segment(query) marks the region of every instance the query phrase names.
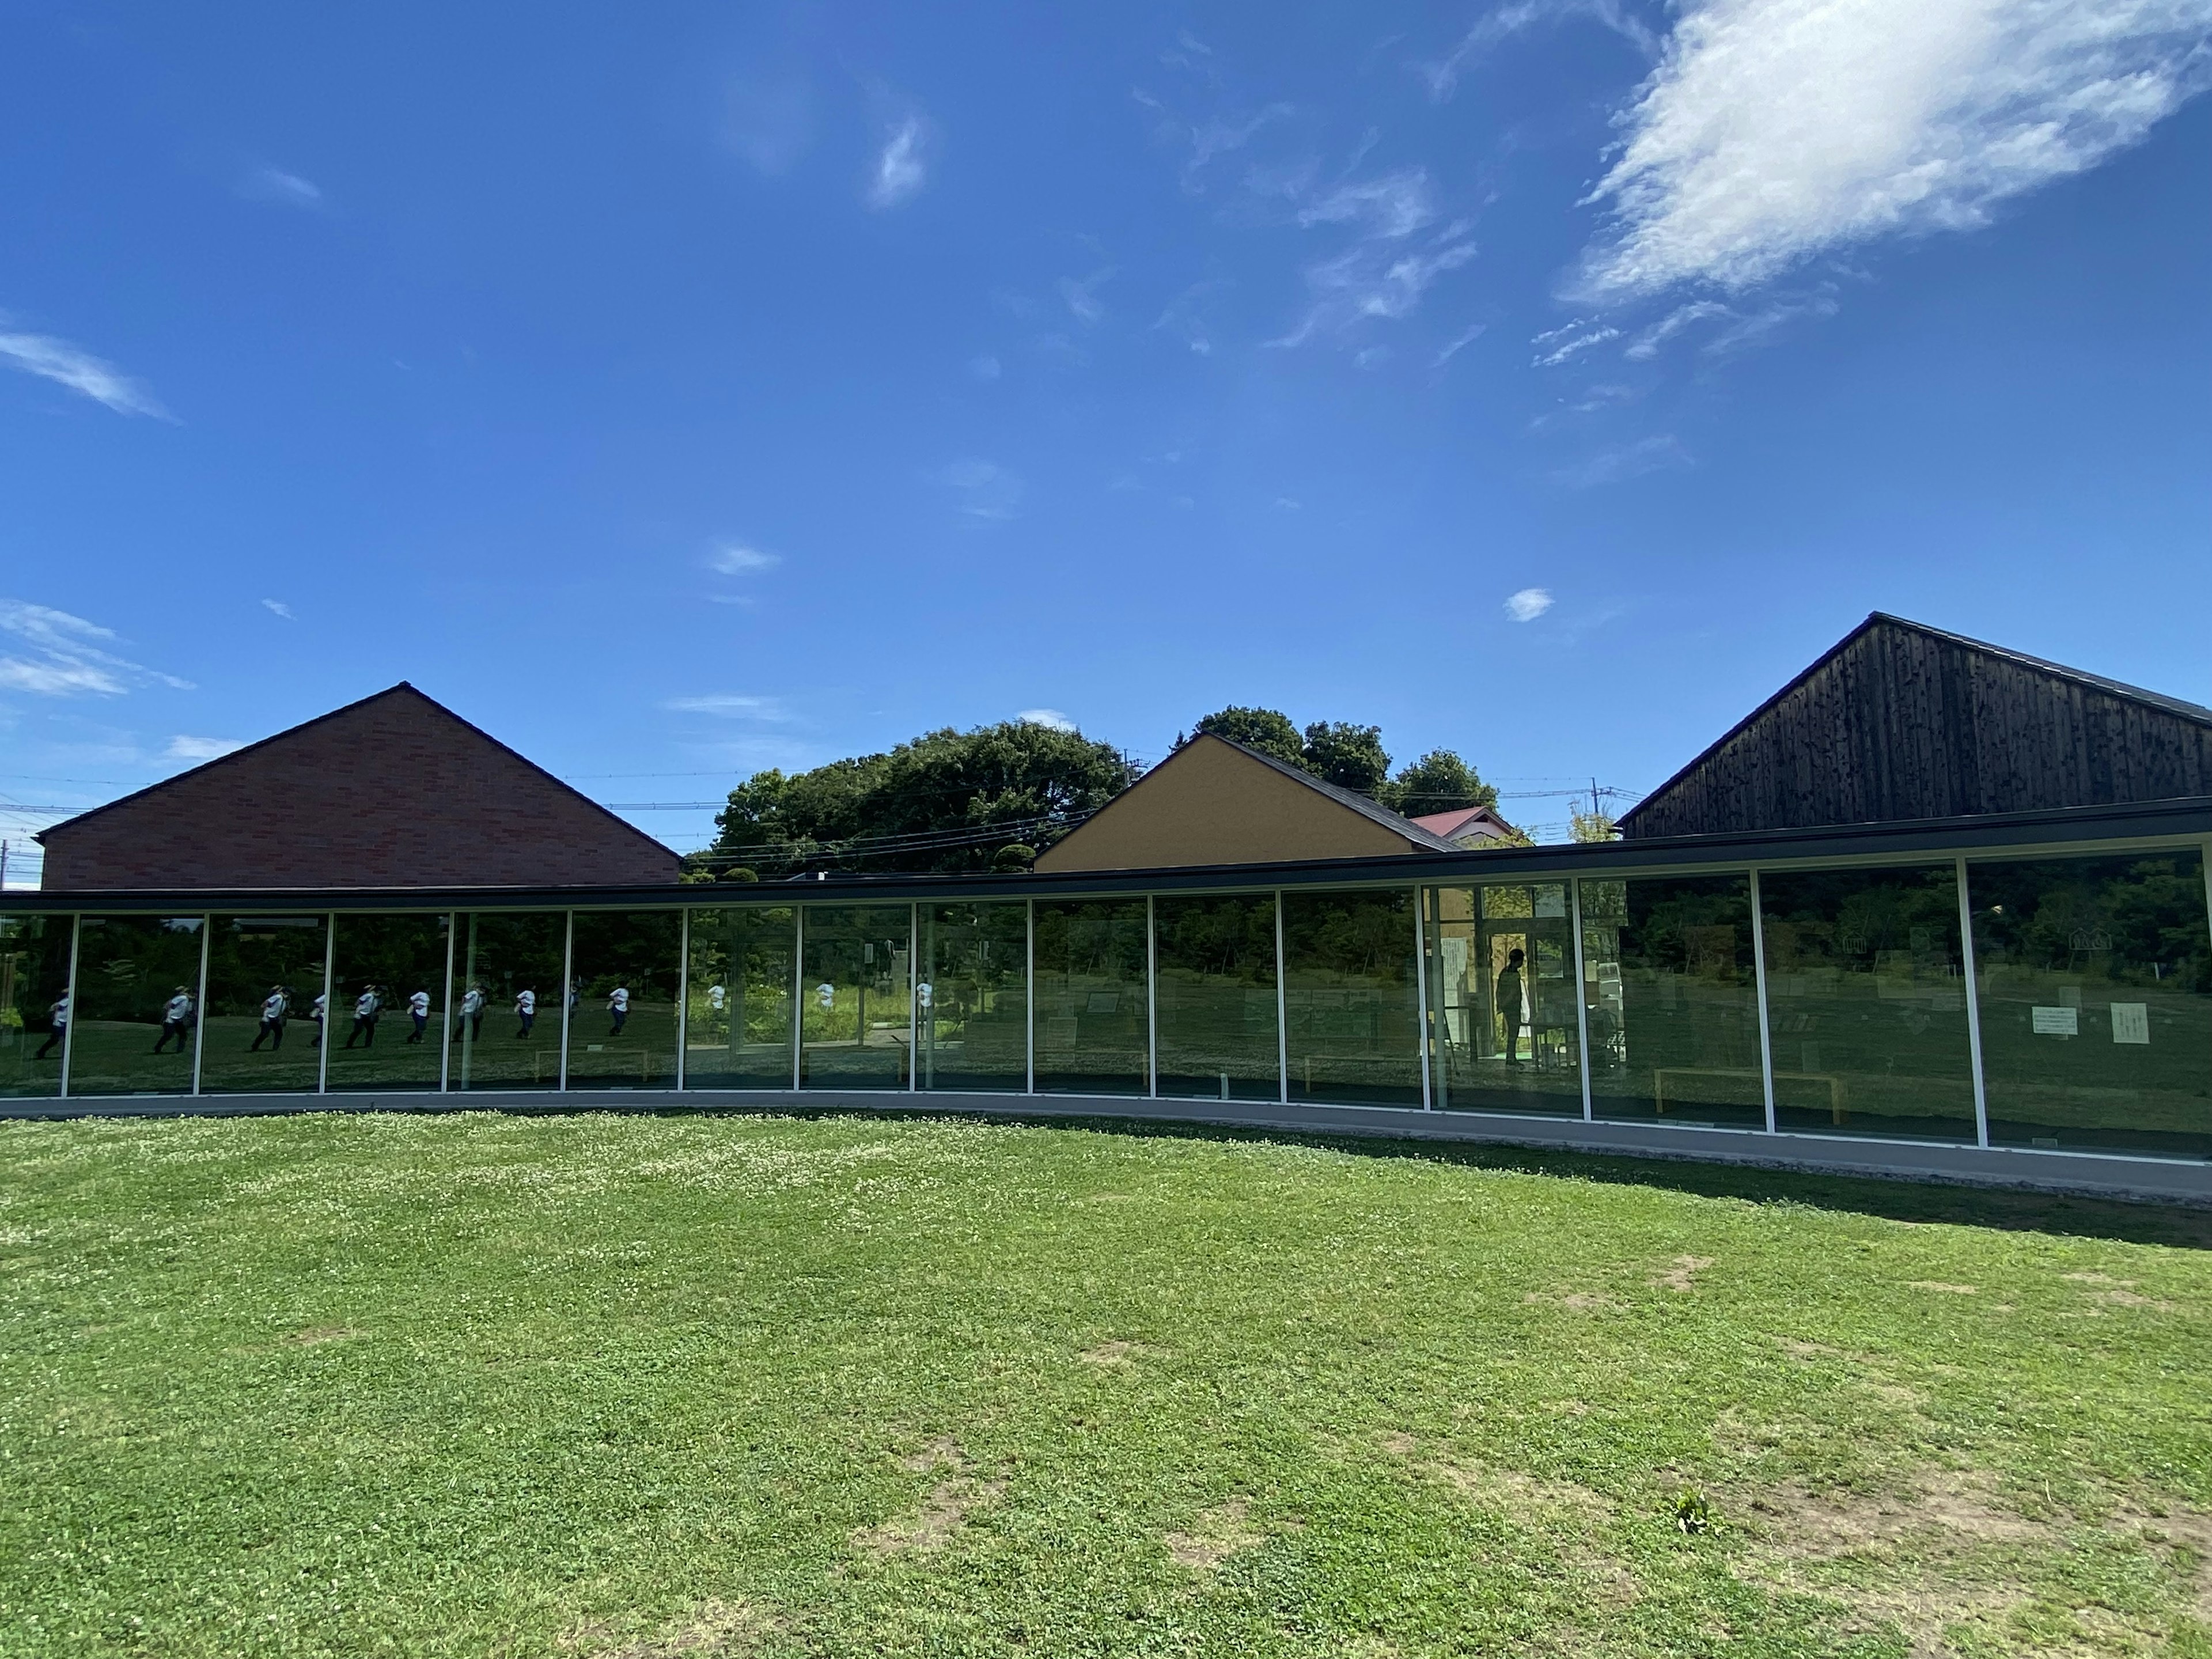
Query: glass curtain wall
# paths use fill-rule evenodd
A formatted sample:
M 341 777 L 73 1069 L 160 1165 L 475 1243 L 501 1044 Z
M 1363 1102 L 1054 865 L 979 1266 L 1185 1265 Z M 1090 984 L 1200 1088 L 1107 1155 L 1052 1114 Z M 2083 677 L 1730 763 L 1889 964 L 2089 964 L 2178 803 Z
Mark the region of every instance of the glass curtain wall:
M 1432 1007 L 1432 1087 L 1438 1109 L 1581 1116 L 1581 1062 L 1573 974 L 1572 921 L 1565 884 L 1501 884 L 1430 889 L 1427 977 Z
M 22 1098 L 58 1096 L 60 1091 L 69 1013 L 69 976 L 74 918 L 68 915 L 43 915 L 29 916 L 0 916 L 0 1097 Z
M 568 920 L 566 912 L 495 911 L 465 915 L 459 921 L 449 1079 L 453 1090 L 549 1090 L 559 1087 Z M 349 982 L 341 985 L 335 998 L 342 1019 L 334 1019 L 331 1037 L 334 1073 L 343 1048 L 360 1036 L 359 991 L 349 1004 Z M 337 1044 L 337 1030 L 348 1019 L 346 1044 Z
M 1422 1101 L 1415 893 L 1410 890 L 1285 892 L 1283 902 L 1288 1095 L 1293 1102 L 1339 1102 L 1419 1108 Z
M 1731 875 L 1582 882 L 1579 888 L 1584 937 L 1583 995 L 1586 1010 L 1593 1115 L 1601 1119 L 1664 1121 L 1691 1126 L 1764 1129 L 1766 1122 L 1749 877 Z
M 796 981 L 796 910 L 789 906 L 705 908 L 691 912 L 684 1079 L 687 1088 L 789 1090 L 795 1076 L 793 990 Z
M 200 1087 L 203 1093 L 313 1092 L 319 1084 L 320 1058 L 312 1012 L 325 991 L 329 919 L 324 915 L 216 915 L 211 919 L 209 930 L 205 1007 L 201 1033 Z
M 1777 1126 L 1784 1130 L 1973 1142 L 1977 1138 L 1955 869 L 1946 866 L 1763 874 L 1759 882 Z
M 1150 1058 L 1146 901 L 1141 899 L 1038 902 L 1035 909 L 1036 1086 L 1040 1092 L 1142 1095 L 1150 1088 Z
M 1996 1144 L 2195 1157 L 2212 1156 L 2212 941 L 2208 941 L 2204 872 L 2200 854 L 2190 853 L 1973 864 L 1968 867 L 1985 1092 L 1990 1138 Z
M 119 1096 L 189 1093 L 192 1088 L 204 917 L 88 916 L 81 918 L 78 975 L 70 1039 L 70 1090 L 72 1095 Z
M 921 975 L 915 990 L 921 1036 L 920 1086 L 925 1089 L 1005 1091 L 1024 1091 L 1028 1079 L 1027 903 L 1015 901 L 921 906 L 920 912 Z
M 343 1017 L 333 1022 L 326 1005 L 295 1008 L 293 1018 L 310 1044 L 336 1029 L 341 1041 L 330 1046 L 324 1085 L 331 1091 L 435 1091 L 441 1085 L 447 1026 L 448 948 L 453 918 L 444 914 L 340 915 L 335 919 L 331 1000 Z M 375 997 L 374 1023 L 386 1033 L 377 1042 L 343 1047 L 364 994 Z
M 1207 897 L 1159 897 L 1154 901 L 1158 1093 L 1164 1097 L 1277 1100 L 1281 1091 L 1275 902 L 1273 895 Z
M 614 1089 L 676 1086 L 678 1036 L 677 1018 L 681 973 L 682 918 L 676 910 L 627 912 L 577 911 L 574 916 L 571 973 L 574 995 L 569 1028 L 567 1073 L 570 1086 Z
M 802 1088 L 842 1090 L 896 1090 L 908 1087 L 913 1048 L 911 980 L 912 905 L 805 906 L 800 935 L 803 960 L 799 1082 Z

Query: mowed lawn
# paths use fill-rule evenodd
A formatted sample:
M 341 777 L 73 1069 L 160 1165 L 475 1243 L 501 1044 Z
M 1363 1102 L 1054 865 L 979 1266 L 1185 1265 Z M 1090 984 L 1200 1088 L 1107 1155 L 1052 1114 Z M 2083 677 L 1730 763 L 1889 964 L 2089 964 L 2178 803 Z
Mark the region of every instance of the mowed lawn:
M 920 1119 L 470 1114 L 0 1125 L 0 1654 L 1850 1655 L 2212 1652 L 2212 1218 L 2185 1212 L 1666 1164 Z

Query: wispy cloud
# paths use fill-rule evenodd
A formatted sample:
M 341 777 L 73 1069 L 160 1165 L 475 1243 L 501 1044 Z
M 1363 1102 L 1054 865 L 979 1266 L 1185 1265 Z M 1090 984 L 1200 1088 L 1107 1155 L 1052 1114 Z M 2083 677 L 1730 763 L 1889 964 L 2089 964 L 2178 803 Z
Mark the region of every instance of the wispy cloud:
M 1530 343 L 1537 349 L 1531 366 L 1543 368 L 1557 366 L 1592 348 L 1620 337 L 1621 330 L 1608 325 L 1590 325 L 1578 319 L 1560 327 L 1534 336 Z
M 1182 146 L 1187 153 L 1178 175 L 1182 190 L 1192 195 L 1202 194 L 1206 187 L 1206 175 L 1212 161 L 1246 148 L 1266 127 L 1296 112 L 1293 106 L 1282 102 L 1270 103 L 1254 112 L 1190 119 L 1170 109 L 1164 100 L 1140 88 L 1133 88 L 1131 97 L 1151 113 L 1158 139 Z M 1192 59 L 1170 60 L 1171 67 L 1194 67 Z M 1204 78 L 1210 83 L 1218 82 L 1218 77 L 1208 72 Z
M 2212 82 L 2212 5 L 2199 0 L 1691 0 L 1668 40 L 1663 61 L 1621 118 L 1626 138 L 1590 199 L 1612 204 L 1610 232 L 1587 252 L 1572 289 L 1588 301 L 1619 301 L 1699 283 L 1736 292 L 1765 283 L 1808 257 L 1886 235 L 1977 228 L 2007 198 L 2100 163 Z
M 1063 301 L 1071 315 L 1085 325 L 1096 325 L 1104 316 L 1104 307 L 1097 296 L 1097 290 L 1115 275 L 1115 269 L 1109 267 L 1080 280 L 1066 276 L 1059 280 L 1058 288 Z
M 882 210 L 897 206 L 920 191 L 927 183 L 928 129 L 919 115 L 909 115 L 902 118 L 890 133 L 875 162 L 866 198 L 871 207 Z
M 251 171 L 236 185 L 238 194 L 251 200 L 302 209 L 314 209 L 322 206 L 325 195 L 319 187 L 303 177 L 272 166 L 264 166 Z
M 245 740 L 200 737 L 179 734 L 170 738 L 164 750 L 165 758 L 200 763 L 221 757 L 247 746 Z
M 667 711 L 706 715 L 723 719 L 776 722 L 789 719 L 777 697 L 720 693 L 668 699 L 660 706 Z
M 264 598 L 260 602 L 263 606 L 279 617 L 289 621 L 297 620 L 289 605 L 280 600 Z
M 721 129 L 723 140 L 749 165 L 763 176 L 773 178 L 786 174 L 811 146 L 814 131 L 812 89 L 805 79 L 794 76 L 781 79 L 734 81 L 726 88 Z
M 1004 521 L 1016 517 L 1023 493 L 1022 481 L 1009 471 L 989 460 L 969 459 L 958 460 L 931 475 L 933 481 L 954 493 L 963 515 L 988 521 Z
M 1453 356 L 1480 337 L 1486 331 L 1486 325 L 1477 322 L 1447 343 L 1432 361 L 1431 368 L 1441 369 Z
M 1292 348 L 1322 336 L 1339 335 L 1371 320 L 1397 320 L 1411 314 L 1438 277 L 1471 261 L 1477 252 L 1466 221 L 1454 222 L 1432 234 L 1424 235 L 1439 217 L 1426 172 L 1418 167 L 1399 170 L 1374 179 L 1340 184 L 1300 204 L 1295 219 L 1302 227 L 1347 226 L 1352 239 L 1340 252 L 1309 265 L 1304 272 L 1311 299 L 1305 314 L 1289 332 L 1268 344 Z
M 1573 488 L 1591 488 L 1611 484 L 1658 471 L 1690 465 L 1692 458 L 1686 449 L 1673 436 L 1661 434 L 1604 452 L 1580 464 L 1558 471 L 1553 476 L 1556 481 Z
M 1017 718 L 1019 722 L 1040 726 L 1063 732 L 1075 732 L 1078 729 L 1077 722 L 1061 711 L 1047 708 L 1021 710 Z
M 1547 590 L 1537 586 L 1516 591 L 1504 601 L 1504 610 L 1513 622 L 1523 623 L 1532 622 L 1551 609 L 1554 603 L 1553 595 Z
M 999 380 L 1002 373 L 1001 362 L 994 355 L 982 355 L 970 359 L 967 366 L 967 371 L 972 379 L 987 381 Z
M 1191 285 L 1171 298 L 1153 325 L 1155 331 L 1166 332 L 1182 340 L 1194 355 L 1210 356 L 1213 349 L 1213 331 L 1208 322 L 1206 302 L 1208 296 L 1231 285 L 1224 279 L 1212 279 Z
M 1462 74 L 1509 40 L 1542 27 L 1578 21 L 1593 21 L 1627 40 L 1648 57 L 1657 54 L 1658 41 L 1648 27 L 1617 0 L 1510 0 L 1482 16 L 1443 58 L 1416 62 L 1410 66 L 1436 101 L 1448 101 L 1455 91 Z
M 726 575 L 740 575 L 771 568 L 781 562 L 781 556 L 745 544 L 731 543 L 720 547 L 708 556 L 706 564 L 709 569 Z
M 98 402 L 117 413 L 147 416 L 165 420 L 172 418 L 149 390 L 109 363 L 58 337 L 37 334 L 0 332 L 0 363 L 56 382 Z
M 46 696 L 121 696 L 135 685 L 154 683 L 181 690 L 193 690 L 191 683 L 128 660 L 106 647 L 118 639 L 114 631 L 62 611 L 16 600 L 0 599 L 0 632 L 12 636 L 24 654 L 0 655 L 0 688 Z

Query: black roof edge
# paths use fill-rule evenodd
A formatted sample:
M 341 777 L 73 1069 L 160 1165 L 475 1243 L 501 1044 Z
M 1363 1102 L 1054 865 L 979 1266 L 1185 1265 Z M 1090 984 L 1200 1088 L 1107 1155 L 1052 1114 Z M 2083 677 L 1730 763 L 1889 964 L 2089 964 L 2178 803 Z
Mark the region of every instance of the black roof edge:
M 1606 878 L 1654 869 L 1714 865 L 1726 868 L 1832 857 L 1966 854 L 2000 848 L 2031 855 L 2041 846 L 2136 840 L 2201 842 L 2212 835 L 2212 795 L 2158 801 L 1917 820 L 1588 843 L 1560 843 L 1263 864 L 1159 867 L 1133 871 L 851 876 L 817 883 L 695 884 L 383 889 L 10 891 L 0 903 L 0 913 L 272 913 L 376 909 L 446 910 L 590 908 L 667 908 L 678 906 L 1107 896 L 1124 892 L 1294 886 L 1364 886 L 1582 876 Z
M 2069 667 L 1890 613 L 1875 610 L 1788 681 L 1637 803 L 1621 813 L 1617 822 L 1626 827 L 1646 805 L 1668 792 L 1798 688 L 1859 637 L 1879 625 L 1894 626 L 1993 655 L 2199 723 L 2212 725 L 2212 709 Z
M 242 758 L 264 747 L 403 691 L 410 693 L 461 725 L 629 832 L 681 863 L 684 856 L 661 842 L 439 701 L 404 679 L 392 685 L 289 726 L 235 750 L 36 831 L 33 837 L 44 847 L 46 836 L 137 800 L 203 772 Z

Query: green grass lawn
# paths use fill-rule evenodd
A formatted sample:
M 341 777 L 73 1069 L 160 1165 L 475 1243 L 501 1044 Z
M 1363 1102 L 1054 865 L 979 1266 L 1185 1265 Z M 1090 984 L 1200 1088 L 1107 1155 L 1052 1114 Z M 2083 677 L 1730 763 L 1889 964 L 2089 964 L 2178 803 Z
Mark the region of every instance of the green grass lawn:
M 875 1118 L 467 1115 L 0 1124 L 0 1654 L 1829 1655 L 2212 1652 L 2212 1216 L 2078 1201 L 1554 1156 Z M 1677 1522 L 1686 1489 L 1710 1507 L 1703 1531 Z

